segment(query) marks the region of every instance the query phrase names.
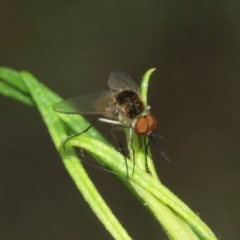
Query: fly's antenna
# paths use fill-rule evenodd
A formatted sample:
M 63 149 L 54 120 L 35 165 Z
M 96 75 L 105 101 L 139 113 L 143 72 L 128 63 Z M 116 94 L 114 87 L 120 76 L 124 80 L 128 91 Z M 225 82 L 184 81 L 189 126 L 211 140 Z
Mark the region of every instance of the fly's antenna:
M 150 140 L 149 142 L 152 141 L 158 149 L 159 150 L 161 154 L 164 158 L 166 161 L 171 162 L 169 158 L 167 156 L 163 151 L 161 147 L 159 145 L 155 140 L 153 137 L 153 133 L 151 131 L 148 135 L 148 136 Z
M 77 136 L 79 136 L 84 133 L 88 131 L 99 119 L 98 117 L 97 119 L 96 119 L 83 131 L 79 133 L 77 133 L 68 137 L 68 138 L 64 140 L 62 145 L 64 150 L 65 150 L 65 146 L 68 141 L 73 138 Z

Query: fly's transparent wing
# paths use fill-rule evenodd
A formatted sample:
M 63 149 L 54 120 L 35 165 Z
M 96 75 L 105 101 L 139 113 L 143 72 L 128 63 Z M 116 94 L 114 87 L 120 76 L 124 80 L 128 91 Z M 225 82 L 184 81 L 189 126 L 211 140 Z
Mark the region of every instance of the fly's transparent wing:
M 140 93 L 139 87 L 138 86 L 136 82 L 133 77 L 129 74 L 125 72 L 121 71 L 115 71 L 111 73 L 109 78 L 108 80 L 108 84 L 111 89 L 118 90 L 132 90 L 138 93 Z
M 108 110 L 107 110 L 109 106 L 110 98 L 111 95 L 109 91 L 99 91 L 101 92 L 92 93 L 65 100 L 57 103 L 53 106 L 54 110 L 61 113 L 72 114 L 106 114 Z

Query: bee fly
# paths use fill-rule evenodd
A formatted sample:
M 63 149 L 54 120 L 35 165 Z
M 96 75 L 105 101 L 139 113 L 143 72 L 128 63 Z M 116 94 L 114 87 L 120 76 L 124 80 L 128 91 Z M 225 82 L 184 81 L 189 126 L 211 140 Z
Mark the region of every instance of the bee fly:
M 130 144 L 133 154 L 133 161 L 134 159 L 134 150 L 132 146 L 132 140 L 133 130 L 136 135 L 145 137 L 144 141 L 145 147 L 146 160 L 145 164 L 146 168 L 146 172 L 150 173 L 147 161 L 147 149 L 149 146 L 151 140 L 158 148 L 165 159 L 169 162 L 169 159 L 162 150 L 153 138 L 152 135 L 157 126 L 157 121 L 155 117 L 150 114 L 150 106 L 145 106 L 142 100 L 140 90 L 136 82 L 130 74 L 120 71 L 113 71 L 110 75 L 108 82 L 110 89 L 109 91 L 102 91 L 80 96 L 59 102 L 53 106 L 55 111 L 67 114 L 102 114 L 105 118 L 98 118 L 86 129 L 82 132 L 69 137 L 65 140 L 64 144 L 71 138 L 88 131 L 95 122 L 98 121 L 104 122 L 123 127 L 124 128 L 129 128 L 129 138 Z M 122 145 L 116 138 L 113 133 L 113 128 L 112 130 L 112 134 L 120 146 L 124 155 L 127 169 L 127 178 L 128 176 L 128 167 L 125 153 Z M 149 137 L 149 142 L 146 144 L 146 137 Z M 135 164 L 133 163 L 133 173 Z

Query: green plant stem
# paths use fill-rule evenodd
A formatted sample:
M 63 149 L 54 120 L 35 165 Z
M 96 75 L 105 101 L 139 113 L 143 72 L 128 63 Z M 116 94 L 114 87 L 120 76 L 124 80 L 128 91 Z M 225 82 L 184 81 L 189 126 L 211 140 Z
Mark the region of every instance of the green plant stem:
M 72 133 L 80 132 L 88 127 L 89 123 L 81 116 L 72 116 L 56 113 L 52 110 L 52 105 L 62 99 L 59 96 L 37 81 L 32 75 L 27 72 L 20 73 L 8 68 L 0 68 L 0 77 L 3 81 L 0 82 L 0 93 L 13 98 L 26 104 L 36 106 L 40 112 L 46 124 L 55 145 L 63 161 L 65 167 L 69 173 L 80 192 L 106 228 L 115 239 L 131 239 L 125 230 L 118 221 L 100 195 L 97 191 L 74 152 L 72 146 L 76 146 L 85 149 L 98 158 L 95 159 L 113 171 L 116 175 L 156 218 L 162 226 L 169 238 L 177 240 L 200 239 L 213 240 L 217 239 L 212 232 L 200 218 L 193 212 L 178 198 L 160 183 L 156 174 L 153 163 L 149 157 L 150 168 L 153 173 L 151 176 L 145 172 L 144 166 L 146 157 L 144 149 L 139 144 L 137 138 L 134 138 L 133 145 L 134 151 L 136 148 L 136 165 L 134 175 L 127 179 L 125 160 L 124 156 L 118 152 L 108 144 L 104 137 L 102 137 L 96 129 L 92 128 L 85 134 L 69 140 L 66 145 L 66 150 L 63 150 L 61 143 L 67 138 L 69 128 Z M 154 69 L 150 69 L 144 76 L 141 88 L 143 100 L 147 105 L 147 91 L 149 78 Z M 129 172 L 132 172 L 133 166 L 133 161 L 128 160 Z
M 134 175 L 130 178 L 129 182 L 135 190 L 136 184 L 147 192 L 140 196 L 144 204 L 149 202 L 153 203 L 148 206 L 156 217 L 156 218 L 160 220 L 159 216 L 161 216 L 161 223 L 167 233 L 171 236 L 176 236 L 172 239 L 180 239 L 182 238 L 175 238 L 181 228 L 181 237 L 184 232 L 189 235 L 189 239 L 191 240 L 193 232 L 197 238 L 202 239 L 208 239 L 206 240 L 216 239 L 216 238 L 210 229 L 203 223 L 199 217 L 186 206 L 183 202 L 167 189 L 164 185 L 160 184 L 157 180 L 153 178 L 148 174 L 137 167 L 135 167 L 135 171 Z M 105 164 L 117 174 L 117 175 L 122 177 L 126 176 L 126 170 L 124 166 L 124 160 L 123 156 L 112 148 L 101 142 L 88 136 L 81 135 L 81 136 L 71 139 L 68 143 L 69 146 L 76 146 L 87 150 L 97 155 L 99 158 L 104 159 Z M 168 207 L 169 214 L 161 215 L 164 206 Z M 174 229 L 174 227 L 168 224 L 168 222 L 174 222 L 177 224 Z M 102 151 L 97 151 L 91 146 L 98 146 L 96 147 Z M 131 173 L 133 165 L 129 165 L 129 170 Z M 158 200 L 158 207 L 155 205 Z M 189 228 L 186 228 L 186 224 L 188 224 Z M 164 208 L 165 212 L 168 208 Z M 184 225 L 182 224 L 184 219 Z M 175 212 L 176 214 L 171 214 Z

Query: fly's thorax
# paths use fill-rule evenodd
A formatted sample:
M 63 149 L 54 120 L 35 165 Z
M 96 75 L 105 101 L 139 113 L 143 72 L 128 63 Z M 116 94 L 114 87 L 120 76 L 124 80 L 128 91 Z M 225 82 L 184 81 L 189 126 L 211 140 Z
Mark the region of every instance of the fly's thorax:
M 114 103 L 116 111 L 116 115 L 119 117 L 119 121 L 124 122 L 128 122 L 127 120 L 128 118 L 130 123 L 134 118 L 135 118 L 144 112 L 144 105 L 142 100 L 140 94 L 132 90 L 122 90 L 124 91 L 119 91 L 114 93 Z

